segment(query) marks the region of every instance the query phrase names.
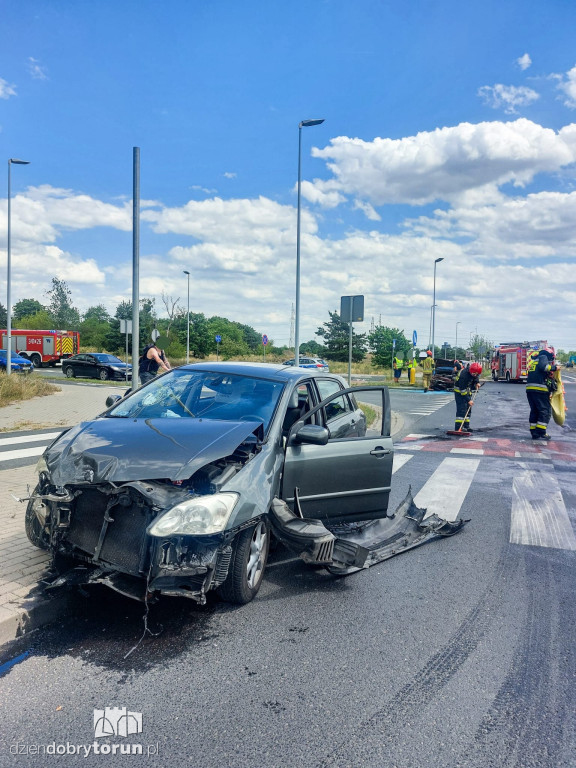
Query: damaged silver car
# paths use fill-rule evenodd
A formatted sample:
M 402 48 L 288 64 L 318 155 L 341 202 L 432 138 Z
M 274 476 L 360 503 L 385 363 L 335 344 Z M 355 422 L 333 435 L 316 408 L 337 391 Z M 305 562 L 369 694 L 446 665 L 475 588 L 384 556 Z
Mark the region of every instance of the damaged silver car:
M 204 605 L 208 591 L 216 589 L 223 599 L 241 605 L 253 599 L 261 586 L 272 535 L 310 564 L 326 566 L 335 576 L 352 573 L 440 535 L 450 535 L 460 529 L 464 521 L 450 523 L 416 508 L 409 495 L 392 516 L 387 514 L 391 483 L 393 452 L 388 391 L 386 387 L 368 387 L 370 406 L 362 403 L 362 389 L 348 389 L 340 376 L 277 365 L 238 363 L 202 363 L 177 368 L 122 398 L 112 395 L 102 416 L 66 431 L 49 446 L 38 463 L 39 481 L 26 506 L 26 530 L 34 545 L 51 550 L 58 574 L 54 584 L 104 584 L 128 596 L 147 601 L 163 594 L 188 597 Z

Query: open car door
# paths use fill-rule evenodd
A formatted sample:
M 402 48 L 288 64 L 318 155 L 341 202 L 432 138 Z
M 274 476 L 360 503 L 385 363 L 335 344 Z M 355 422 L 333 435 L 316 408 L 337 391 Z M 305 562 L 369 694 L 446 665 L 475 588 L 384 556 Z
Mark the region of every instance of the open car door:
M 338 391 L 323 400 L 292 426 L 286 442 L 285 458 L 281 496 L 290 508 L 294 510 L 295 497 L 298 492 L 301 511 L 305 518 L 319 519 L 325 522 L 347 522 L 379 519 L 386 516 L 391 485 L 393 446 L 390 434 L 390 406 L 388 389 L 384 387 L 368 387 L 364 389 L 352 388 Z M 311 426 L 317 432 L 319 442 L 322 426 L 328 434 L 324 444 L 313 444 L 314 436 Z M 362 403 L 362 395 L 369 392 L 370 405 L 362 409 L 357 405 L 356 398 Z

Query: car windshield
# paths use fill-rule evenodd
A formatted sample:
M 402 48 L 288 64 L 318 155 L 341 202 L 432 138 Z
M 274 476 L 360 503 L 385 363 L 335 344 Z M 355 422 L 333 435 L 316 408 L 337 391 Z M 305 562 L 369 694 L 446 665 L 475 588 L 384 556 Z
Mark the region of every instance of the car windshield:
M 122 364 L 121 360 L 115 356 L 109 354 L 99 353 L 92 356 L 98 360 L 98 362 L 112 364 Z
M 266 432 L 285 384 L 262 379 L 220 372 L 177 369 L 165 374 L 121 401 L 108 412 L 108 416 L 118 418 L 197 418 L 229 421 L 250 420 L 262 422 Z

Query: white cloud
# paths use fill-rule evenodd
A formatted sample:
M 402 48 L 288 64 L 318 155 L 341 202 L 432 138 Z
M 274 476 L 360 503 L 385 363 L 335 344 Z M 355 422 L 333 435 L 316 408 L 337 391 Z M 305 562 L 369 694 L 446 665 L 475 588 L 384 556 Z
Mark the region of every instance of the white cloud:
M 16 85 L 10 84 L 4 79 L 0 78 L 0 99 L 7 99 L 11 97 L 16 95 Z
M 464 123 L 400 139 L 375 138 L 371 143 L 357 138 L 339 137 L 332 139 L 330 145 L 322 149 L 313 148 L 312 155 L 325 159 L 334 176 L 332 180 L 314 183 L 322 193 L 326 188 L 344 195 L 353 195 L 376 206 L 393 203 L 425 204 L 438 200 L 455 200 L 462 194 L 488 186 L 493 188 L 508 183 L 522 185 L 530 182 L 538 172 L 554 172 L 576 160 L 576 126 L 568 125 L 558 133 L 523 118 L 512 122 L 485 122 L 477 124 Z
M 234 172 L 225 172 L 223 175 L 224 177 L 228 179 L 232 179 L 237 177 L 237 174 Z
M 520 57 L 515 61 L 519 67 L 523 71 L 527 69 L 531 66 L 532 62 L 531 58 L 527 52 Z
M 354 208 L 362 211 L 369 220 L 376 221 L 380 221 L 381 217 L 376 211 L 370 203 L 358 200 L 355 200 L 354 204 Z
M 506 114 L 513 114 L 517 113 L 519 107 L 527 106 L 535 101 L 539 98 L 539 94 L 532 89 L 524 86 L 508 86 L 501 84 L 496 84 L 493 86 L 483 86 L 479 89 L 478 93 L 487 105 L 495 109 L 503 109 Z
M 311 182 L 305 180 L 301 182 L 301 193 L 302 197 L 310 202 L 326 209 L 335 208 L 347 199 L 335 189 L 335 185 L 333 181 L 324 181 L 319 179 L 315 179 Z M 297 184 L 293 189 L 297 192 Z
M 48 80 L 46 73 L 45 67 L 40 64 L 40 62 L 32 57 L 28 57 L 28 69 L 31 76 L 35 79 L 42 80 Z
M 576 255 L 576 193 L 542 192 L 518 198 L 502 198 L 497 204 L 454 208 L 448 211 L 436 211 L 433 217 L 423 217 L 406 223 L 411 231 L 432 237 L 455 238 L 466 238 L 469 242 L 467 250 L 479 259 L 503 263 L 509 260 L 523 261 L 547 259 L 565 259 L 573 260 Z
M 180 208 L 165 208 L 160 211 L 143 211 L 142 219 L 149 222 L 156 233 L 173 233 L 187 235 L 215 243 L 257 244 L 261 243 L 278 244 L 295 241 L 296 231 L 296 215 L 293 207 L 283 205 L 262 196 L 256 199 L 235 199 L 227 200 L 217 197 L 201 201 L 190 201 Z M 301 220 L 302 232 L 315 232 L 317 228 L 316 220 L 307 212 L 303 210 Z
M 566 73 L 558 84 L 556 88 L 562 92 L 564 96 L 563 101 L 564 105 L 572 109 L 576 109 L 576 65 Z

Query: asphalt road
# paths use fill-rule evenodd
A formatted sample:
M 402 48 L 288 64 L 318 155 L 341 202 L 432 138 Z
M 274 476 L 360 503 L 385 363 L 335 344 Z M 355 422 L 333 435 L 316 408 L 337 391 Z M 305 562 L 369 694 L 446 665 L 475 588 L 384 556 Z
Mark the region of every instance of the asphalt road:
M 455 426 L 453 396 L 392 391 L 393 407 L 403 412 L 404 425 L 395 442 L 396 461 L 391 506 L 398 505 L 410 486 L 419 506 L 471 519 L 459 535 L 429 544 L 341 580 L 293 559 L 281 546 L 273 553 L 261 591 L 253 603 L 237 609 L 211 600 L 204 608 L 168 598 L 150 609 L 147 633 L 134 651 L 145 627 L 141 606 L 104 590 L 75 598 L 68 619 L 25 638 L 2 656 L 4 676 L 0 680 L 0 766 L 48 766 L 54 758 L 30 753 L 38 745 L 143 744 L 144 754 L 137 764 L 154 766 L 359 768 L 572 768 L 576 765 L 574 608 L 576 497 L 572 480 L 576 452 L 576 384 L 566 383 L 570 418 L 563 429 L 550 426 L 555 440 L 546 445 L 528 439 L 528 410 L 523 386 L 488 383 L 480 392 L 472 414 L 473 438 L 450 438 L 444 433 Z M 142 715 L 142 734 L 95 740 L 94 710 L 120 706 Z M 58 756 L 58 765 L 114 765 L 119 756 Z

